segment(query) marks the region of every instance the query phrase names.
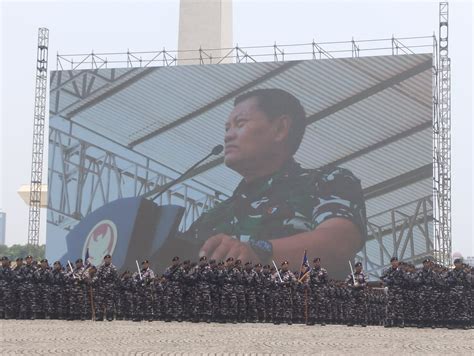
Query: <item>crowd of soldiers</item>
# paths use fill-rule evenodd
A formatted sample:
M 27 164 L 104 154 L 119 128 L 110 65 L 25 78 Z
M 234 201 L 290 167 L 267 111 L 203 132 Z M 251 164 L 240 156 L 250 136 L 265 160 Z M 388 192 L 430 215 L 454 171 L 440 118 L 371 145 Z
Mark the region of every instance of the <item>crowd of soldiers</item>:
M 1 259 L 0 278 L 0 318 L 32 319 L 103 320 L 149 320 L 234 323 L 255 322 L 316 324 L 374 325 L 389 327 L 403 327 L 407 326 L 430 327 L 469 328 L 473 325 L 474 271 L 459 260 L 455 260 L 455 269 L 449 269 L 435 265 L 427 259 L 419 270 L 392 257 L 391 266 L 381 276 L 382 283 L 376 287 L 369 286 L 367 275 L 362 271 L 362 265 L 359 261 L 344 282 L 330 280 L 326 269 L 322 268 L 320 258 L 314 258 L 311 268 L 307 262 L 303 264 L 300 271 L 291 272 L 287 261 L 281 262 L 281 267 L 241 262 L 230 257 L 225 261 L 208 260 L 204 255 L 198 262 L 182 261 L 176 256 L 162 275 L 155 275 L 148 260 L 143 261 L 135 273 L 125 271 L 119 275 L 108 254 L 100 266 L 84 265 L 82 258 L 63 267 L 57 260 L 51 268 L 45 258 L 37 265 L 31 256 L 17 259 L 14 269 L 6 256 Z

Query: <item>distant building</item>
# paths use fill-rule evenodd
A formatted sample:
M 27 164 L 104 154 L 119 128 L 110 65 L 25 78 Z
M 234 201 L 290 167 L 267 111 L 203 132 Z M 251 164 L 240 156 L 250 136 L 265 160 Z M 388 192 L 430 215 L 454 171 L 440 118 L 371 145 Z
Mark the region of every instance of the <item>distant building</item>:
M 0 245 L 5 245 L 6 243 L 6 213 L 4 212 L 0 212 Z

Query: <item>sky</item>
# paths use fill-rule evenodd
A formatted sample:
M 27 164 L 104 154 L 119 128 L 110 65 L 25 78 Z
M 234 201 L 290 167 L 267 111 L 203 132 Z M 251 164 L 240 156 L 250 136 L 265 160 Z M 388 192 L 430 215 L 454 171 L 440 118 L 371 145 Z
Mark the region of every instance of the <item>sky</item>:
M 0 210 L 7 213 L 6 244 L 10 245 L 27 242 L 28 208 L 17 193 L 19 186 L 30 182 L 37 33 L 39 27 L 47 27 L 50 31 L 49 56 L 49 69 L 56 70 L 56 55 L 75 53 L 143 51 L 167 49 L 177 49 L 178 35 L 179 1 L 98 1 L 0 1 Z M 233 42 L 241 46 L 283 44 L 310 42 L 315 38 L 317 42 L 398 37 L 438 35 L 438 1 L 273 1 L 265 0 L 253 1 L 233 0 Z M 453 251 L 459 251 L 465 256 L 474 255 L 473 210 L 473 114 L 472 100 L 473 96 L 473 4 L 469 1 L 451 1 L 449 8 L 449 50 L 452 66 L 452 195 Z M 46 211 L 42 211 L 40 243 L 45 241 L 46 223 Z

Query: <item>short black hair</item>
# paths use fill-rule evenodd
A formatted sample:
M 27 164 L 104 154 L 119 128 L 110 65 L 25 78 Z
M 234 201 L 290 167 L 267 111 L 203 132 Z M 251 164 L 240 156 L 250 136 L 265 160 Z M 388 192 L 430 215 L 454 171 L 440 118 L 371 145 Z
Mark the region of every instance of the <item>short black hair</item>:
M 290 127 L 288 138 L 292 156 L 296 153 L 300 145 L 304 135 L 306 126 L 306 114 L 304 109 L 300 102 L 295 96 L 284 90 L 274 88 L 272 89 L 258 89 L 247 92 L 235 98 L 234 105 L 235 106 L 244 101 L 251 98 L 256 98 L 260 109 L 271 119 L 284 115 L 287 115 L 293 119 Z

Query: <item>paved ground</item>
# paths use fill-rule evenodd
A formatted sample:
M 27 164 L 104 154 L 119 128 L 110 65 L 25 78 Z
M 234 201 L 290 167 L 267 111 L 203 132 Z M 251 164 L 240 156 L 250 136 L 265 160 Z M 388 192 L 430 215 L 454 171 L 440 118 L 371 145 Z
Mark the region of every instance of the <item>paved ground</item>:
M 149 322 L 136 323 L 124 321 L 105 322 L 55 321 L 37 320 L 29 322 L 25 321 L 0 320 L 0 355 L 28 354 L 95 355 L 113 354 L 118 355 L 153 355 L 157 354 L 180 355 L 222 354 L 227 355 L 271 355 L 289 354 L 322 355 L 361 354 L 367 355 L 396 354 L 439 354 L 474 355 L 474 330 L 418 329 L 386 329 L 381 327 L 351 328 L 345 326 L 307 327 L 302 325 L 242 324 L 208 324 Z

